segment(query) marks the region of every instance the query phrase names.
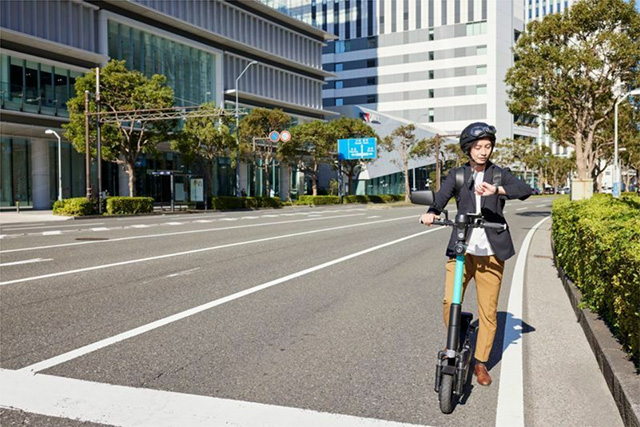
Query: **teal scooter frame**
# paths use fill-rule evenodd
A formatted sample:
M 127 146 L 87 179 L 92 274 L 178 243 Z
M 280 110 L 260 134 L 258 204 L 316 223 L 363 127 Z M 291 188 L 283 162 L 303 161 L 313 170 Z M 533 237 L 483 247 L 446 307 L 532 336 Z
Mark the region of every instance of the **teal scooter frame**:
M 472 354 L 471 335 L 477 329 L 471 326 L 473 315 L 462 311 L 462 288 L 467 238 L 469 231 L 473 228 L 490 228 L 504 230 L 507 224 L 492 223 L 484 221 L 480 214 L 457 214 L 454 221 L 449 220 L 447 211 L 442 209 L 445 219 L 433 221 L 434 225 L 454 226 L 456 239 L 455 248 L 456 260 L 453 295 L 450 311 L 446 348 L 438 352 L 436 367 L 435 390 L 438 394 L 441 412 L 448 414 L 452 413 L 459 398 L 463 395 L 464 387 L 468 377 Z M 435 197 L 432 191 L 419 191 L 411 194 L 411 201 L 416 204 L 433 205 Z

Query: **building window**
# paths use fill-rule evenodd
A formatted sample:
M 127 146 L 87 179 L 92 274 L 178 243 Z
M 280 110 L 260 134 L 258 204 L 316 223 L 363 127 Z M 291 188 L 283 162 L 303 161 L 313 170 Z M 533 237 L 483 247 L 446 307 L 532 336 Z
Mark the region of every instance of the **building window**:
M 481 46 L 478 46 L 477 49 L 476 54 L 479 55 L 486 55 L 487 53 L 487 46 L 485 45 Z
M 429 89 L 428 92 L 428 98 L 434 98 L 434 89 Z
M 377 84 L 377 80 L 376 77 L 368 77 L 367 80 L 367 85 L 375 85 Z
M 335 81 L 335 89 L 342 89 L 343 87 L 343 81 L 341 80 L 337 80 L 339 81 Z
M 342 106 L 344 101 L 343 98 L 336 98 L 335 101 L 335 105 L 338 106 Z
M 344 53 L 345 51 L 345 41 L 341 40 L 339 40 L 335 42 L 335 53 Z
M 367 68 L 372 68 L 376 67 L 376 59 L 368 59 L 367 62 Z
M 428 59 L 431 60 L 429 61 L 434 60 L 434 53 L 435 52 L 432 51 L 428 52 Z
M 377 101 L 377 95 L 367 95 L 367 103 L 376 103 Z
M 487 85 L 477 85 L 476 88 L 476 94 L 486 94 L 487 92 Z
M 481 65 L 477 66 L 477 74 L 479 75 L 483 75 L 487 73 L 487 66 L 485 65 Z
M 343 63 L 336 63 L 335 66 L 335 70 L 336 72 L 343 71 Z
M 428 76 L 429 80 L 434 79 L 434 72 L 433 70 L 429 70 L 428 72 Z
M 377 37 L 369 37 L 367 38 L 368 48 L 377 48 Z
M 431 41 L 435 40 L 434 30 L 433 29 L 429 29 L 429 34 L 428 32 L 429 36 L 427 37 L 429 37 L 429 41 Z
M 429 123 L 433 123 L 435 120 L 435 113 L 434 108 L 429 108 L 428 111 L 428 121 Z

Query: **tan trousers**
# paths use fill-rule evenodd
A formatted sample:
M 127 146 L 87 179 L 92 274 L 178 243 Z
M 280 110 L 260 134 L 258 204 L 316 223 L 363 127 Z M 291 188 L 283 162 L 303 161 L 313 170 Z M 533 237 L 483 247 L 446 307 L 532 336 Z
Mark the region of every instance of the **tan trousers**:
M 498 300 L 504 267 L 504 262 L 493 256 L 476 256 L 467 254 L 464 269 L 462 300 L 471 277 L 475 279 L 477 292 L 479 327 L 474 358 L 480 362 L 488 361 L 497 328 L 497 312 Z M 452 258 L 446 263 L 446 286 L 443 309 L 444 323 L 448 327 L 450 307 L 453 297 L 453 291 L 456 259 Z

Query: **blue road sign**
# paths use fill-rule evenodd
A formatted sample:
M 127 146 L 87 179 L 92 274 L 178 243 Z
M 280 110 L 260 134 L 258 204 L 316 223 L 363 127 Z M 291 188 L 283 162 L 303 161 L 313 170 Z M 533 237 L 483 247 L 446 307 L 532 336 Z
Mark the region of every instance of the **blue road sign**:
M 269 137 L 270 141 L 276 143 L 274 142 L 278 142 L 280 139 L 280 133 L 274 130 L 275 131 L 270 132 Z
M 339 160 L 371 159 L 376 159 L 376 138 L 353 138 L 351 139 L 342 139 L 338 140 L 338 156 Z

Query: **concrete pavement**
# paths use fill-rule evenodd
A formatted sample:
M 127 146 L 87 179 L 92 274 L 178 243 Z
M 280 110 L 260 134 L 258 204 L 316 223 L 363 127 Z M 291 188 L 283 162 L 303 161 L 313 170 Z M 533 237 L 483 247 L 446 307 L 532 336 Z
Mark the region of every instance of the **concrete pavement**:
M 56 221 L 65 221 L 72 220 L 72 217 L 53 215 L 52 210 L 23 210 L 19 212 L 13 211 L 4 211 L 0 211 L 0 224 L 3 225 L 19 223 L 47 222 Z

